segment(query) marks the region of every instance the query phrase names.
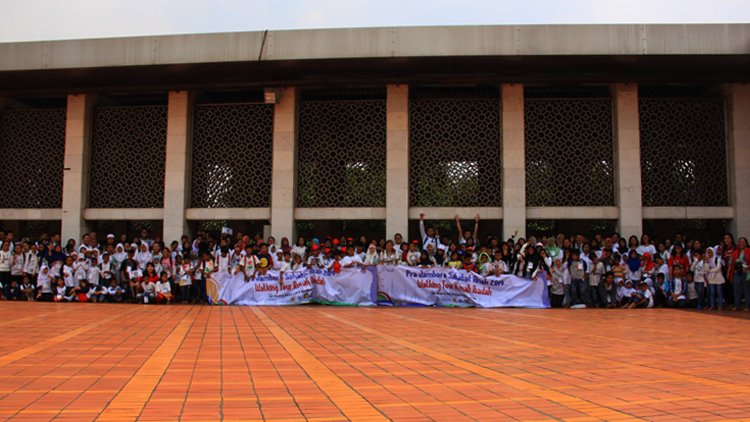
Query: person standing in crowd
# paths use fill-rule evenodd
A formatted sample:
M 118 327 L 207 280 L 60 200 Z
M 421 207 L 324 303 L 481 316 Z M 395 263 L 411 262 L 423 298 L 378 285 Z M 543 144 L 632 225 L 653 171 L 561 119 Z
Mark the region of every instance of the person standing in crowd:
M 750 311 L 750 248 L 748 248 L 748 240 L 744 237 L 740 237 L 737 241 L 735 250 L 731 254 L 726 262 L 729 267 L 728 273 L 732 278 L 734 305 L 733 310 L 737 311 L 742 308 L 742 299 L 744 295 L 744 307 L 745 311 Z
M 723 286 L 726 283 L 722 271 L 722 265 L 721 258 L 712 247 L 706 250 L 706 260 L 708 268 L 707 273 L 707 277 L 709 288 L 709 310 L 723 310 L 724 303 Z

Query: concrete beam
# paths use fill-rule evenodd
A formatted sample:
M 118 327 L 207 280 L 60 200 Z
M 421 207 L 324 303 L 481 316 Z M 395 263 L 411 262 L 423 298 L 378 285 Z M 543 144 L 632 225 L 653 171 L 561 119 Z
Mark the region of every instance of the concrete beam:
M 735 236 L 750 236 L 750 84 L 730 84 L 723 87 L 727 100 L 727 107 L 728 163 L 731 205 L 734 210 L 734 218 L 732 222 L 731 229 Z
M 614 104 L 614 117 L 613 122 L 615 151 L 614 155 L 615 163 L 616 202 L 619 209 L 618 231 L 625 236 L 634 235 L 640 237 L 643 230 L 642 190 L 641 175 L 641 162 L 638 85 L 633 83 L 620 83 L 610 86 Z
M 61 234 L 64 242 L 68 239 L 75 239 L 77 243 L 81 240 L 82 235 L 88 228 L 83 217 L 83 211 L 87 204 L 91 140 L 93 116 L 92 112 L 96 97 L 92 94 L 68 95 L 67 102 L 63 187 Z
M 506 239 L 515 233 L 524 237 L 526 229 L 526 195 L 525 172 L 525 143 L 524 86 L 520 84 L 502 84 L 501 89 L 502 153 L 503 173 L 502 177 L 503 191 L 503 230 L 502 239 Z
M 278 239 L 285 237 L 292 239 L 295 232 L 294 209 L 296 201 L 296 182 L 297 98 L 297 88 L 288 87 L 281 90 L 274 111 L 272 175 L 271 210 L 271 230 L 274 237 Z
M 409 87 L 405 85 L 387 85 L 387 122 L 386 185 L 386 238 L 392 239 L 397 232 L 405 236 L 408 232 L 409 192 Z
M 183 234 L 189 235 L 189 228 L 185 215 L 185 210 L 188 205 L 190 188 L 190 176 L 192 135 L 193 95 L 186 91 L 169 91 L 165 172 L 164 191 L 163 230 L 163 238 L 167 242 L 180 239 Z

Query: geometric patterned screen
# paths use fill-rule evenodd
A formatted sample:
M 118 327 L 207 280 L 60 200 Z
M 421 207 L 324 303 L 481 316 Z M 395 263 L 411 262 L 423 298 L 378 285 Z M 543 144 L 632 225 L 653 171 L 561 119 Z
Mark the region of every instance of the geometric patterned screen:
M 195 106 L 193 128 L 191 190 L 190 206 L 196 208 L 229 208 L 268 207 L 270 203 L 273 139 L 273 123 L 274 109 L 272 105 L 260 104 L 211 104 Z
M 409 105 L 409 177 L 410 205 L 420 207 L 502 207 L 502 142 L 499 93 L 497 89 L 472 89 L 450 88 L 434 89 L 411 89 Z
M 299 104 L 299 125 L 297 163 L 297 207 L 385 207 L 386 167 L 386 99 L 355 99 L 307 100 L 303 98 Z
M 2 160 L 0 167 L 0 208 L 61 208 L 65 141 L 66 109 L 32 109 L 14 110 L 8 109 L 0 113 L 0 156 Z
M 641 167 L 643 188 L 643 206 L 728 206 L 725 117 L 724 102 L 722 98 L 641 98 L 640 104 Z
M 614 160 L 612 118 L 612 103 L 610 98 L 525 98 L 525 131 L 526 201 L 528 206 L 611 206 L 615 205 L 614 192 Z
M 126 107 L 98 107 L 94 109 L 94 119 L 91 149 L 89 199 L 89 208 L 163 208 L 167 114 L 167 106 L 128 106 Z

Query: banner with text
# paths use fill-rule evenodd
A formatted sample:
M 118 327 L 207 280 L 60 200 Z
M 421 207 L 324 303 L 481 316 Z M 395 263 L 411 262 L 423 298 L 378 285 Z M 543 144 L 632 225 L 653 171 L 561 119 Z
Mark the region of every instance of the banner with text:
M 281 274 L 277 271 L 270 271 L 265 275 L 247 279 L 244 274 L 213 273 L 207 280 L 207 291 L 210 303 L 248 306 L 263 305 L 293 305 L 314 302 L 333 305 L 386 306 L 524 307 L 529 308 L 549 308 L 546 280 L 542 278 L 531 280 L 509 275 L 483 277 L 477 274 L 459 270 L 439 268 L 426 269 L 394 266 L 377 266 L 364 269 L 342 269 L 340 273 L 319 269 L 309 269 Z
M 343 269 L 340 273 L 319 269 L 309 269 L 281 274 L 277 271 L 270 271 L 266 274 L 247 279 L 244 274 L 213 273 L 207 280 L 207 291 L 210 303 L 251 306 L 258 305 L 267 305 L 271 306 L 304 304 L 314 301 L 325 304 L 342 305 L 375 306 L 377 290 L 376 270 L 372 267 L 365 270 Z
M 391 266 L 379 266 L 378 271 L 378 304 L 396 306 L 409 305 L 466 307 L 471 306 L 491 308 L 500 307 L 550 308 L 546 280 L 539 278 L 531 280 L 509 275 L 483 277 L 475 273 L 460 270 L 441 268 L 422 269 L 418 268 Z

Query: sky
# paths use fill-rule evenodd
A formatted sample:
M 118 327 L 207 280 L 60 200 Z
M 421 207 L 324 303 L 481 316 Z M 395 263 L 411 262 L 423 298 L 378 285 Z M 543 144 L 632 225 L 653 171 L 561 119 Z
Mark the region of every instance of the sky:
M 0 42 L 174 34 L 285 29 L 352 27 L 451 25 L 610 23 L 709 23 L 750 22 L 750 0 L 463 0 L 277 0 L 273 1 L 247 0 L 0 0 Z

